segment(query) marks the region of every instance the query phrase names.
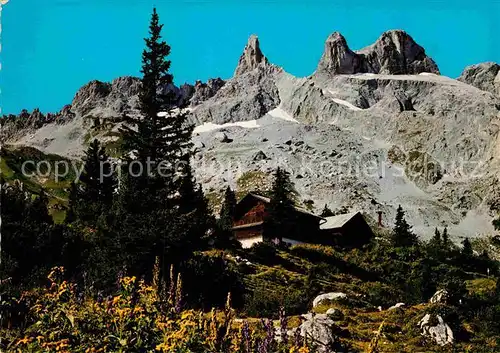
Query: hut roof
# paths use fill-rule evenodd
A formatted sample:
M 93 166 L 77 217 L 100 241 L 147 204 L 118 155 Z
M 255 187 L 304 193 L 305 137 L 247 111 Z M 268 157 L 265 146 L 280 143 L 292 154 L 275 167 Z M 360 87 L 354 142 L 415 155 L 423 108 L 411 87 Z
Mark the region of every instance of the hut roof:
M 244 200 L 248 198 L 254 198 L 259 200 L 262 201 L 267 204 L 271 202 L 271 198 L 262 195 L 255 192 L 249 192 L 240 202 L 240 203 Z M 294 208 L 296 211 L 307 215 L 313 217 L 320 219 L 324 219 L 323 218 L 319 216 L 312 213 L 305 209 L 300 207 L 294 206 Z
M 340 228 L 342 227 L 352 219 L 359 214 L 360 215 L 362 214 L 358 211 L 359 212 L 355 212 L 328 217 L 323 217 L 327 221 L 320 225 L 320 229 L 323 230 L 333 229 Z

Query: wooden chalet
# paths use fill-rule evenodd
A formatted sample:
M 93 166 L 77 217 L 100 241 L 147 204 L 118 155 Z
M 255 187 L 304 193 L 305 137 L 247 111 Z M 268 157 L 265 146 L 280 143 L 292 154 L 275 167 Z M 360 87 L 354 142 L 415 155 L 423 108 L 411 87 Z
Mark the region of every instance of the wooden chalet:
M 363 216 L 360 212 L 356 212 L 328 217 L 320 217 L 300 207 L 295 207 L 295 213 L 296 231 L 293 235 L 287 234 L 282 234 L 281 242 L 291 245 L 301 243 L 310 243 L 328 245 L 337 245 L 345 247 L 360 247 L 367 243 L 373 236 L 373 232 Z M 271 199 L 255 192 L 250 192 L 236 205 L 233 227 L 233 232 L 236 239 L 241 243 L 243 248 L 248 248 L 256 243 L 264 241 L 276 241 L 272 239 L 264 239 L 263 229 L 264 225 L 264 221 L 267 215 L 266 208 L 270 203 Z
M 261 195 L 253 192 L 246 195 L 236 206 L 233 230 L 235 237 L 242 245 L 244 249 L 250 247 L 255 243 L 273 239 L 264 239 L 263 230 L 264 220 L 267 215 L 266 210 L 266 206 L 271 202 L 270 198 Z M 302 208 L 295 207 L 296 214 L 294 216 L 298 228 L 297 235 L 292 237 L 295 239 L 289 238 L 284 233 L 281 241 L 290 244 L 305 243 L 303 242 L 314 243 L 318 242 L 319 228 L 322 218 L 313 214 Z

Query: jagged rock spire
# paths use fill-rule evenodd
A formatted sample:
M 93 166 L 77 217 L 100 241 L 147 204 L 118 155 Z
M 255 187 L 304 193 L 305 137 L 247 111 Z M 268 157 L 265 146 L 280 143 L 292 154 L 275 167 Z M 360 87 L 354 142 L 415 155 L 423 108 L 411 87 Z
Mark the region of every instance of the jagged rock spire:
M 329 36 L 325 44 L 325 50 L 317 68 L 316 75 L 326 75 L 365 73 L 388 74 L 396 75 L 401 74 L 418 74 L 424 72 L 439 74 L 439 69 L 433 60 L 427 56 L 424 49 L 414 41 L 412 37 L 405 32 L 400 30 L 394 30 L 383 33 L 375 43 L 361 50 L 354 52 L 349 48 L 345 39 L 340 33 L 336 32 Z
M 351 74 L 359 72 L 361 61 L 358 55 L 351 50 L 350 50 L 344 37 L 338 31 L 329 36 L 325 44 L 325 50 L 317 68 L 318 73 L 343 74 Z
M 255 35 L 251 35 L 241 57 L 240 57 L 238 65 L 235 71 L 234 76 L 238 76 L 253 70 L 263 63 L 268 65 L 268 60 L 263 54 L 260 48 L 258 37 Z
M 357 53 L 364 56 L 366 64 L 365 72 L 370 72 L 384 74 L 418 74 L 424 72 L 439 74 L 439 70 L 436 64 L 431 58 L 427 56 L 424 48 L 417 44 L 409 34 L 401 30 L 392 30 L 383 33 L 374 44 L 362 50 Z

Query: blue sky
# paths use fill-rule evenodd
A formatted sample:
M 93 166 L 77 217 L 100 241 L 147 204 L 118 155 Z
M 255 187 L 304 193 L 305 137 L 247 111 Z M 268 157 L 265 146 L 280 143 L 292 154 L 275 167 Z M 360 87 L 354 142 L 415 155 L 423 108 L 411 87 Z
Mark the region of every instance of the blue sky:
M 370 44 L 383 32 L 390 29 L 405 29 L 436 60 L 443 74 L 456 78 L 466 65 L 487 61 L 500 62 L 500 2 L 493 0 L 459 1 L 424 1 L 414 2 L 381 0 L 377 1 L 299 1 L 183 0 L 172 1 L 160 0 L 11 0 L 4 8 L 2 14 L 2 45 L 0 83 L 2 93 L 0 103 L 4 113 L 18 113 L 22 108 L 31 109 L 38 107 L 44 112 L 56 111 L 69 102 L 80 86 L 93 79 L 108 81 L 122 75 L 139 75 L 140 57 L 152 7 L 156 4 L 162 21 L 165 25 L 164 36 L 172 48 L 172 69 L 176 84 L 214 77 L 230 78 L 249 35 L 254 33 L 259 36 L 264 54 L 274 63 L 284 67 L 286 71 L 299 76 L 306 76 L 313 72 L 322 53 L 325 39 L 335 30 L 343 33 L 352 49 L 358 49 Z

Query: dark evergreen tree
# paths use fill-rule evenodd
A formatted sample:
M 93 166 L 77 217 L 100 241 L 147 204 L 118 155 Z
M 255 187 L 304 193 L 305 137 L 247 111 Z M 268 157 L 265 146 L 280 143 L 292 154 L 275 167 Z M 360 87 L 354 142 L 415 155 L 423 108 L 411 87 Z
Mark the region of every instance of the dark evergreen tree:
M 207 236 L 215 231 L 215 219 L 209 207 L 208 202 L 203 192 L 201 185 L 197 186 L 191 172 L 191 167 L 187 164 L 180 188 L 179 210 L 180 220 L 186 223 L 179 235 L 181 244 L 184 251 L 189 251 L 185 254 L 187 259 L 190 251 L 195 250 L 199 250 L 205 247 L 208 241 Z
M 433 258 L 438 259 L 441 257 L 442 253 L 442 240 L 440 231 L 436 227 L 434 235 L 428 242 L 426 247 L 428 255 Z
M 191 237 L 193 243 L 192 248 L 195 249 L 199 249 L 205 247 L 208 242 L 208 237 L 213 236 L 216 226 L 216 222 L 208 203 L 208 201 L 204 194 L 202 186 L 198 185 L 195 196 L 196 206 L 194 210 L 191 218 L 192 222 L 195 226 L 193 231 Z
M 442 234 L 442 243 L 444 248 L 448 247 L 450 243 L 450 241 L 448 233 L 447 227 L 445 227 Z
M 234 239 L 233 231 L 232 231 L 234 219 L 234 214 L 237 202 L 235 192 L 228 186 L 225 191 L 224 200 L 220 212 L 214 242 L 214 247 L 226 249 L 229 248 L 237 247 L 239 243 Z
M 59 225 L 55 226 L 48 212 L 48 198 L 46 193 L 42 190 L 39 195 L 34 195 L 24 190 L 22 184 L 16 183 L 12 185 L 2 184 L 0 190 L 2 229 L 2 238 L 0 274 L 0 280 L 10 279 L 10 283 L 14 292 L 42 283 L 49 269 L 53 266 L 65 266 L 68 270 L 68 274 L 73 275 L 79 261 L 82 248 L 76 235 L 68 233 L 66 228 Z
M 116 180 L 114 175 L 112 166 L 106 153 L 105 148 L 101 146 L 98 140 L 94 139 L 85 153 L 83 160 L 84 164 L 82 173 L 79 182 L 71 184 L 69 200 L 69 210 L 65 221 L 69 223 L 76 220 L 87 226 L 95 227 L 99 218 L 110 210 L 113 200 L 113 194 L 116 187 Z
M 170 54 L 170 46 L 163 40 L 161 34 L 163 26 L 159 24 L 159 16 L 154 8 L 149 29 L 149 37 L 145 39 L 146 47 L 142 55 L 142 84 L 140 94 L 140 110 L 143 117 L 135 119 L 127 119 L 130 126 L 123 128 L 124 140 L 124 149 L 128 152 L 133 150 L 137 160 L 145 166 L 148 159 L 155 170 L 150 171 L 148 180 L 153 181 L 153 187 L 164 188 L 166 183 L 170 183 L 171 192 L 177 191 L 183 181 L 177 174 L 183 172 L 185 166 L 189 164 L 192 130 L 194 126 L 187 124 L 187 116 L 181 112 L 175 112 L 175 94 L 171 87 L 173 83 L 173 77 L 169 72 L 171 62 L 167 58 Z M 141 174 L 146 175 L 148 169 L 144 167 Z M 159 167 L 164 171 L 160 173 L 155 173 Z
M 198 192 L 196 188 L 196 183 L 192 174 L 192 170 L 189 164 L 185 166 L 183 174 L 180 178 L 180 182 L 177 200 L 178 198 L 179 210 L 180 214 L 187 214 L 195 210 L 199 205 Z
M 450 256 L 455 247 L 452 241 L 450 240 L 447 227 L 445 227 L 442 233 L 442 244 L 441 248 L 444 255 L 446 257 Z
M 116 186 L 115 179 L 112 175 L 113 172 L 111 164 L 104 148 L 97 139 L 94 139 L 87 150 L 83 159 L 84 163 L 84 167 L 80 179 L 82 191 L 82 195 L 85 201 L 90 201 L 97 202 L 108 207 L 112 204 L 113 193 Z
M 500 231 L 500 217 L 494 220 L 493 221 L 492 223 L 495 229 L 499 231 Z
M 289 237 L 293 238 L 296 223 L 293 196 L 295 191 L 288 172 L 278 167 L 275 173 L 271 193 L 270 192 L 271 199 L 266 211 L 266 216 L 264 222 L 264 237 L 268 240 L 273 240 L 278 239 L 280 242 L 283 237 Z
M 461 250 L 461 254 L 463 259 L 466 260 L 471 260 L 474 256 L 473 249 L 470 241 L 469 238 L 465 238 L 463 242 L 462 243 L 463 246 Z
M 219 222 L 219 226 L 222 230 L 229 231 L 232 229 L 234 220 L 234 214 L 237 202 L 235 192 L 228 186 L 225 191 L 224 198 L 220 213 Z
M 431 241 L 436 247 L 440 247 L 442 244 L 441 234 L 438 229 L 437 227 L 435 230 L 435 232 L 433 238 L 432 237 Z
M 405 218 L 405 213 L 400 205 L 397 210 L 395 225 L 393 231 L 391 235 L 391 240 L 392 246 L 397 247 L 409 247 L 414 246 L 418 244 L 418 239 L 416 235 L 412 232 L 411 227 L 407 222 Z
M 146 47 L 142 55 L 142 84 L 139 96 L 141 117 L 137 118 L 126 118 L 127 126 L 123 128 L 124 166 L 118 199 L 115 205 L 116 221 L 123 257 L 122 261 L 128 269 L 138 275 L 150 275 L 156 256 L 160 257 L 161 277 L 168 272 L 168 265 L 188 257 L 196 243 L 193 239 L 202 237 L 203 231 L 193 234 L 193 228 L 193 216 L 197 207 L 195 184 L 190 167 L 192 126 L 188 124 L 186 115 L 175 109 L 176 97 L 172 89 L 173 77 L 169 72 L 170 62 L 167 58 L 170 53 L 170 47 L 162 38 L 162 29 L 156 9 L 154 8 L 149 29 L 149 36 L 145 39 Z
M 322 211 L 321 216 L 322 217 L 330 217 L 335 215 L 333 211 L 325 204 L 325 205 Z

